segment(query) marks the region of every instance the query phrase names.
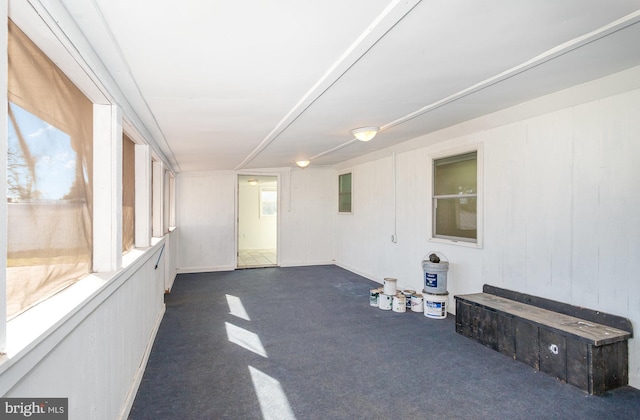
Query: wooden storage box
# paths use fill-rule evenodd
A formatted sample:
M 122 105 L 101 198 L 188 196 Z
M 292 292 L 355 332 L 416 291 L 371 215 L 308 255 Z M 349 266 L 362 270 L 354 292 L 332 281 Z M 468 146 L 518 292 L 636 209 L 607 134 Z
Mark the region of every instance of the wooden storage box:
M 627 339 L 631 336 L 631 332 L 502 297 L 486 293 L 456 296 L 456 332 L 474 340 L 517 360 L 524 362 L 535 369 L 552 375 L 558 379 L 569 383 L 591 394 L 600 394 L 628 383 L 628 362 Z

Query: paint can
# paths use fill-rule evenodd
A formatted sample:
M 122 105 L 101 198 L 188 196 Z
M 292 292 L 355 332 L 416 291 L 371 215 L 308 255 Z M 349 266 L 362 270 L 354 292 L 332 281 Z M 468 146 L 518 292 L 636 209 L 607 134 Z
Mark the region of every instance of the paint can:
M 418 293 L 413 293 L 415 294 L 412 294 L 410 302 L 411 306 L 411 311 L 414 312 L 420 312 L 420 313 L 424 312 L 423 305 L 423 295 Z
M 412 295 L 416 293 L 416 291 L 412 289 L 408 288 L 404 288 L 402 293 L 404 294 L 406 302 L 406 310 L 409 311 L 411 310 L 411 299 Z
M 391 310 L 392 308 L 392 295 L 384 294 L 385 293 L 380 293 L 378 297 L 378 302 L 379 306 L 378 307 L 383 310 Z
M 384 290 L 384 294 L 390 295 L 392 296 L 396 294 L 397 292 L 397 279 L 395 278 L 384 278 L 384 282 L 383 284 Z
M 434 294 L 444 294 L 447 290 L 447 280 L 448 262 L 444 261 L 437 263 L 433 263 L 425 259 L 422 264 L 424 275 L 424 292 Z
M 448 293 L 442 294 L 432 294 L 428 293 L 423 295 L 424 316 L 436 319 L 442 319 L 446 318 L 447 312 Z
M 379 306 L 378 302 L 379 294 L 381 293 L 380 288 L 376 288 L 374 289 L 370 289 L 370 295 L 369 300 L 370 306 L 378 307 Z
M 402 313 L 406 312 L 406 298 L 404 294 L 400 292 L 393 296 L 392 304 L 392 308 L 394 312 L 397 312 Z

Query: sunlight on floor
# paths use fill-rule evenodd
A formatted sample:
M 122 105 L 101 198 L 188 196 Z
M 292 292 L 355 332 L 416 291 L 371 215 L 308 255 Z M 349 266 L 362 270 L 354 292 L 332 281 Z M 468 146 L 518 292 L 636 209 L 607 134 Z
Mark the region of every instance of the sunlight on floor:
M 268 357 L 264 348 L 258 335 L 247 330 L 229 323 L 225 322 L 228 338 L 229 341 L 266 358 Z
M 295 419 L 293 412 L 285 393 L 279 381 L 249 365 L 249 369 L 254 387 L 258 398 L 262 413 L 263 419 L 267 420 L 271 419 L 276 420 L 282 420 Z
M 238 297 L 226 294 L 226 297 L 228 305 L 230 309 L 230 314 L 238 317 L 245 320 L 250 321 L 249 315 L 247 313 L 241 301 Z
M 263 419 L 267 420 L 271 419 L 276 420 L 296 420 L 286 395 L 279 381 L 251 366 L 248 366 L 261 410 Z M 225 321 L 226 329 L 229 341 L 266 358 L 268 357 L 264 348 L 258 335 L 243 328 L 239 327 Z M 231 315 L 239 317 L 245 320 L 250 321 L 249 317 L 240 298 L 235 296 L 226 294 L 227 301 Z

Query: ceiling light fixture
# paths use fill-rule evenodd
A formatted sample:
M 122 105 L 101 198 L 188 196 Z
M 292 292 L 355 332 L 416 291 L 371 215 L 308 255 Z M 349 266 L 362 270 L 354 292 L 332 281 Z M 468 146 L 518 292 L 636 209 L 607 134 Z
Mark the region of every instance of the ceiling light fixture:
M 297 166 L 299 166 L 301 168 L 306 168 L 310 163 L 310 161 L 308 160 L 299 160 L 301 161 L 296 161 Z
M 256 185 L 258 184 L 258 180 L 253 178 L 252 178 L 247 181 L 247 183 L 250 185 Z
M 363 128 L 358 128 L 351 131 L 355 138 L 361 141 L 365 142 L 369 141 L 374 138 L 377 133 L 379 129 L 378 127 L 361 127 Z

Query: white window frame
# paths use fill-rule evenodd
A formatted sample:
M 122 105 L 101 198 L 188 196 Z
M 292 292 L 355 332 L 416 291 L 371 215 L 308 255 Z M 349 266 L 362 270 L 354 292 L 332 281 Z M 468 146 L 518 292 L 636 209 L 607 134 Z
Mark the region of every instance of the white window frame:
M 354 208 L 354 171 L 351 169 L 340 172 L 337 175 L 336 179 L 337 189 L 337 210 L 338 214 L 347 215 L 353 214 Z M 350 174 L 351 178 L 351 189 L 350 194 L 351 198 L 350 203 L 351 201 L 350 211 L 341 211 L 340 208 L 340 177 L 349 174 Z
M 483 248 L 483 199 L 484 195 L 483 182 L 483 149 L 482 144 L 472 144 L 435 152 L 429 154 L 429 166 L 430 170 L 429 185 L 429 189 L 431 220 L 429 227 L 430 231 L 429 236 L 429 241 L 451 244 L 468 247 L 479 248 Z M 436 213 L 435 211 L 436 199 L 434 195 L 435 190 L 434 186 L 435 182 L 435 161 L 441 159 L 466 154 L 467 153 L 476 152 L 477 168 L 476 178 L 477 186 L 476 194 L 477 204 L 477 228 L 475 241 L 461 237 L 435 236 Z

